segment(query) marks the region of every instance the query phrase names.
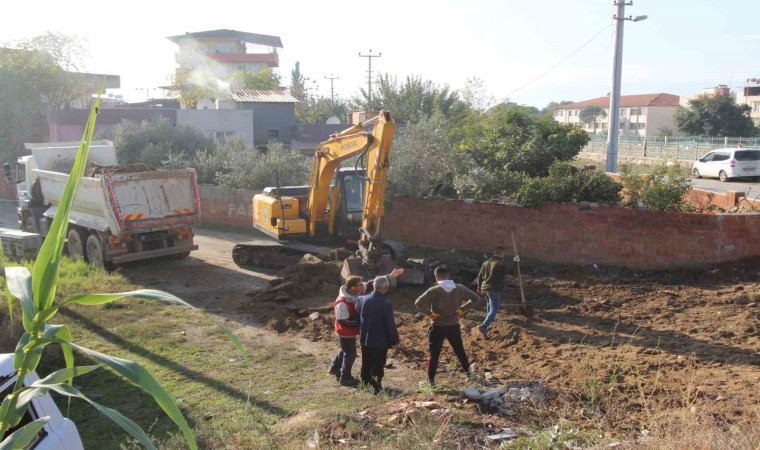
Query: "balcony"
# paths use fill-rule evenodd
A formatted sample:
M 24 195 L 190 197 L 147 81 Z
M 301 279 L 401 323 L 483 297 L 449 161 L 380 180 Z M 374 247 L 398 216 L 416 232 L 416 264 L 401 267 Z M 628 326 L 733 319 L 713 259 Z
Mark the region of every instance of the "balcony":
M 279 67 L 279 58 L 277 52 L 272 52 L 270 53 L 207 53 L 208 57 L 216 61 L 224 63 L 264 63 L 268 65 L 268 67 Z

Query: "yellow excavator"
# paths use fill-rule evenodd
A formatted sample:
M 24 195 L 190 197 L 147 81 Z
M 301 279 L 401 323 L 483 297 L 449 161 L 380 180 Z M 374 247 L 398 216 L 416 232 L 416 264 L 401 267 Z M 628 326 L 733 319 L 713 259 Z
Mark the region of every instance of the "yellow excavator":
M 253 198 L 253 227 L 274 239 L 261 239 L 236 245 L 233 250 L 233 259 L 238 266 L 249 268 L 279 268 L 295 264 L 307 253 L 321 254 L 342 246 L 355 251 L 355 255 L 345 260 L 341 276 L 359 275 L 365 278 L 379 274 L 389 273 L 403 256 L 405 247 L 402 243 L 384 239 L 381 227 L 383 217 L 394 125 L 390 112 L 381 111 L 378 116 L 333 135 L 318 146 L 314 154 L 309 185 L 284 187 L 269 187 Z M 420 271 L 408 270 L 398 281 L 409 284 L 422 284 L 424 275 Z M 357 158 L 353 167 L 341 167 L 342 163 L 352 158 Z

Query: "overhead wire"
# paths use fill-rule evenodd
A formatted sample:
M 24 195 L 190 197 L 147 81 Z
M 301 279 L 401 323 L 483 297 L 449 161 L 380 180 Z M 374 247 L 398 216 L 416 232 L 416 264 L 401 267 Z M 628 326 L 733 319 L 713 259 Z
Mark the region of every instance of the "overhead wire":
M 587 41 L 567 56 L 554 65 L 546 71 L 521 86 L 515 90 L 508 94 L 507 98 L 511 97 L 516 93 L 527 87 L 545 76 L 551 72 L 567 60 L 582 50 L 592 42 L 600 35 L 614 24 L 608 24 Z

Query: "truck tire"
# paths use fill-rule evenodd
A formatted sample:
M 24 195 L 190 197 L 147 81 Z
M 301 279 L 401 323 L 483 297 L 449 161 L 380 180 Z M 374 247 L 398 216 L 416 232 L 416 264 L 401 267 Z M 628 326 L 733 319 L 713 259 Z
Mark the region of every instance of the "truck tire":
M 68 250 L 70 258 L 74 260 L 87 260 L 85 253 L 85 245 L 87 234 L 76 228 L 71 228 L 68 233 Z
M 90 234 L 87 238 L 85 245 L 85 250 L 87 259 L 91 265 L 96 267 L 107 268 L 108 265 L 105 260 L 105 253 L 103 244 L 100 238 L 97 234 Z

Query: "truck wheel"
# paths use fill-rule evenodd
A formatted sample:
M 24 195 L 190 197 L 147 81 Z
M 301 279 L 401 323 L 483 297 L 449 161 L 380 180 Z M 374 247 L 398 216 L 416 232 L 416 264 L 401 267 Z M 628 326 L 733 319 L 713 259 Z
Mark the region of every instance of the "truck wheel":
M 83 232 L 75 228 L 71 228 L 68 233 L 68 250 L 70 258 L 74 260 L 86 260 L 84 249 L 84 243 L 86 240 L 86 234 Z
M 181 253 L 174 255 L 174 258 L 179 259 L 184 259 L 189 257 L 190 256 L 190 252 L 184 252 L 182 253 Z
M 110 264 L 106 262 L 105 257 L 104 247 L 100 237 L 96 234 L 90 234 L 86 241 L 86 253 L 89 263 L 93 266 L 108 269 Z

